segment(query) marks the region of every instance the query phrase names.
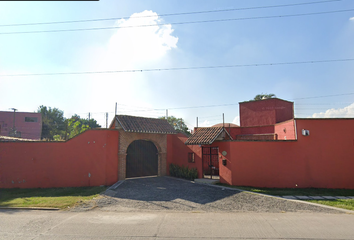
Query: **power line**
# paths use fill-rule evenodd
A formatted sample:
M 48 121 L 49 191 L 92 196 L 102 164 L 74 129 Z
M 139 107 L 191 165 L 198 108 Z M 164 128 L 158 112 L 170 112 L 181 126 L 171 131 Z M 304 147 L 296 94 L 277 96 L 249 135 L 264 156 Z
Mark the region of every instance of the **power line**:
M 73 75 L 94 74 L 98 74 L 121 73 L 130 73 L 145 72 L 168 71 L 190 70 L 205 69 L 233 68 L 244 67 L 254 67 L 269 66 L 286 65 L 309 64 L 322 63 L 341 62 L 345 62 L 354 61 L 354 58 L 350 58 L 346 59 L 342 59 L 320 60 L 313 60 L 305 61 L 289 62 L 267 63 L 242 64 L 228 65 L 203 66 L 191 67 L 186 67 L 164 68 L 142 69 L 118 70 L 99 71 L 85 72 L 67 72 L 47 73 L 43 73 L 21 74 L 6 74 L 0 75 L 0 77 L 15 77 L 38 76 L 42 76 L 65 75 Z
M 220 19 L 208 20 L 192 21 L 182 22 L 166 23 L 148 24 L 144 25 L 118 26 L 110 27 L 88 28 L 67 29 L 47 30 L 30 31 L 10 32 L 0 32 L 1 35 L 22 34 L 37 33 L 42 33 L 63 32 L 86 31 L 95 30 L 99 30 L 122 29 L 126 28 L 149 27 L 157 26 L 174 25 L 181 25 L 190 24 L 207 23 L 218 22 L 235 21 L 246 20 L 265 19 L 278 18 L 295 17 L 315 15 L 328 14 L 354 11 L 354 9 L 347 9 L 343 10 L 340 10 L 321 12 L 304 13 L 300 14 L 278 15 L 269 16 L 249 17 L 238 18 Z
M 183 15 L 204 14 L 208 13 L 227 12 L 234 11 L 249 10 L 258 9 L 275 8 L 284 7 L 299 6 L 304 5 L 317 4 L 333 2 L 338 2 L 342 0 L 327 0 L 325 1 L 321 1 L 301 3 L 290 4 L 276 5 L 262 6 L 254 7 L 234 8 L 228 9 L 212 10 L 200 11 L 188 12 L 172 13 L 160 14 L 157 16 L 172 16 Z M 28 23 L 6 24 L 1 24 L 0 27 L 21 26 L 43 25 L 58 24 L 75 23 L 86 22 L 109 21 L 121 19 L 138 18 L 143 18 L 156 17 L 156 15 L 145 15 L 145 16 L 123 17 L 102 18 L 96 19 L 73 20 L 62 21 L 46 22 Z
M 182 109 L 200 108 L 218 107 L 225 106 L 231 106 L 240 104 L 238 103 L 231 103 L 229 104 L 225 104 L 211 105 L 193 106 L 180 107 L 170 108 L 153 109 L 149 110 L 136 110 L 139 111 L 147 111 L 162 110 L 169 109 L 167 110 Z M 320 96 L 309 97 L 299 98 L 293 99 L 291 100 L 304 99 L 323 98 L 329 97 L 333 97 L 349 95 L 354 95 L 354 93 L 345 93 L 341 94 L 328 95 Z
M 295 98 L 291 100 L 297 100 L 310 99 L 319 98 L 332 97 L 341 96 L 354 95 L 354 93 L 347 93 L 343 94 L 336 94 L 332 95 L 320 96 L 311 97 L 299 98 Z

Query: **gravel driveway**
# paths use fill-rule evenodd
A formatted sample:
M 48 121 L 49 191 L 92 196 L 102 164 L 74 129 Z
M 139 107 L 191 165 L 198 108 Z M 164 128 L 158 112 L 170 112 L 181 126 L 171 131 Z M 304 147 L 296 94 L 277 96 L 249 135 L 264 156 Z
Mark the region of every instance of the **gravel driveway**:
M 113 197 L 105 196 L 94 201 L 97 208 L 103 211 L 180 211 L 205 212 L 305 212 L 315 212 L 342 213 L 344 212 L 328 208 L 277 198 L 264 196 L 256 194 L 198 184 L 188 181 L 167 177 L 148 177 L 150 178 L 129 179 L 124 181 L 115 191 L 116 192 Z

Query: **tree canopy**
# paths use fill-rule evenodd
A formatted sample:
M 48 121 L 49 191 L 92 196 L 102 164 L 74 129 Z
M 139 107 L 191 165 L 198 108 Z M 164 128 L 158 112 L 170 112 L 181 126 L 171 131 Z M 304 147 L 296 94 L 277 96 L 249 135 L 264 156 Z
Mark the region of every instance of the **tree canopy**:
M 63 111 L 59 110 L 58 108 L 54 108 L 48 107 L 41 105 L 36 112 L 41 113 L 42 119 L 42 134 L 41 138 L 44 139 L 53 140 L 54 135 L 58 135 L 63 134 L 63 130 L 64 132 L 66 127 L 65 123 L 65 119 L 63 115 Z
M 69 139 L 89 129 L 101 127 L 96 120 L 92 119 L 82 119 L 79 115 L 75 114 L 69 119 L 65 119 L 63 111 L 58 109 L 59 108 L 54 108 L 48 107 L 41 105 L 36 112 L 41 113 L 42 117 L 42 134 L 41 138 L 49 140 L 64 140 Z
M 177 132 L 187 134 L 185 135 L 189 136 L 191 135 L 190 131 L 189 131 L 187 126 L 182 118 L 177 118 L 173 116 L 168 116 L 167 120 L 168 122 Z M 166 119 L 166 117 L 160 117 L 160 119 Z
M 262 100 L 271 98 L 275 98 L 276 96 L 277 95 L 270 93 L 272 94 L 264 94 L 263 93 L 256 95 L 253 100 Z

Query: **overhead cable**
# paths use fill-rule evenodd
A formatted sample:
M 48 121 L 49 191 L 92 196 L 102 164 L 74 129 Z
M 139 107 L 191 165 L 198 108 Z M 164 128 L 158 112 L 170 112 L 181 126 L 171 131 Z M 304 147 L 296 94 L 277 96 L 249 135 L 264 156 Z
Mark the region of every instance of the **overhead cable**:
M 271 8 L 288 7 L 305 5 L 318 4 L 333 2 L 338 2 L 342 0 L 327 0 L 325 1 L 320 1 L 300 3 L 290 4 L 277 5 L 261 6 L 252 7 L 234 8 L 228 9 L 210 10 L 202 11 L 186 12 L 174 13 L 158 14 L 159 17 L 166 16 L 189 15 L 210 13 L 225 12 L 238 11 L 245 10 L 262 9 Z M 6 27 L 23 26 L 42 25 L 59 24 L 74 23 L 87 22 L 108 21 L 124 19 L 135 18 L 145 18 L 156 17 L 156 15 L 146 15 L 144 16 L 140 16 L 120 17 L 104 18 L 92 19 L 76 20 L 56 21 L 48 22 L 26 23 L 1 24 L 0 27 Z
M 299 14 L 277 15 L 269 16 L 249 17 L 235 18 L 221 19 L 207 20 L 193 21 L 165 23 L 150 24 L 142 25 L 118 26 L 107 27 L 89 28 L 64 29 L 46 30 L 27 31 L 9 32 L 0 32 L 0 35 L 24 34 L 47 33 L 69 32 L 82 31 L 102 30 L 123 29 L 129 28 L 148 27 L 172 25 L 196 24 L 201 23 L 224 22 L 230 21 L 253 20 L 279 18 L 295 17 L 315 15 L 328 14 L 347 12 L 352 12 L 354 9 L 345 9 L 343 10 L 338 10 L 321 12 L 303 13 Z
M 318 60 L 301 61 L 287 62 L 263 63 L 245 64 L 223 65 L 207 66 L 185 67 L 165 68 L 140 69 L 116 70 L 99 71 L 81 72 L 66 72 L 46 73 L 42 73 L 20 74 L 1 74 L 0 77 L 19 77 L 40 76 L 66 75 L 74 75 L 95 74 L 99 74 L 122 73 L 132 73 L 145 72 L 168 71 L 190 70 L 205 69 L 213 69 L 228 68 L 251 67 L 273 66 L 286 65 L 309 64 L 327 63 L 340 62 L 347 62 L 354 61 L 354 58 L 350 58 L 346 59 L 340 59 Z

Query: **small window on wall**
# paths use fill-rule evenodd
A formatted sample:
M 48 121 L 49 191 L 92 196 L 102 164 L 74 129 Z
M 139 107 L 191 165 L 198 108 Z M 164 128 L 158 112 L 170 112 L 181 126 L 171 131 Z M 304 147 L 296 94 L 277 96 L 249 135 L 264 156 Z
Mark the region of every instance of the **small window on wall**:
M 37 122 L 38 118 L 36 117 L 25 117 L 25 122 Z
M 194 154 L 195 153 L 191 152 L 189 153 L 188 154 L 188 162 L 193 163 L 195 162 Z

